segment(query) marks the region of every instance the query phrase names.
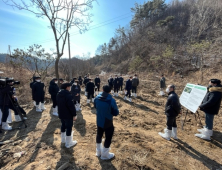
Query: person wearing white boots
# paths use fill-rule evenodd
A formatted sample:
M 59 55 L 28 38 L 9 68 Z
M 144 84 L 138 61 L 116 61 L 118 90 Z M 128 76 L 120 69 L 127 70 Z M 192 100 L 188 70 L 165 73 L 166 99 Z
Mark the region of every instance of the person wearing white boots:
M 124 77 L 123 79 L 122 75 L 120 75 L 119 80 L 119 88 L 120 92 L 119 90 L 120 94 L 122 94 L 123 90 L 123 85 Z
M 88 94 L 86 90 L 87 83 L 90 81 L 89 78 L 89 76 L 87 74 L 84 78 L 83 84 L 85 85 L 85 96 L 89 95 Z
M 111 94 L 113 94 L 114 93 L 113 88 L 113 80 L 114 80 L 111 74 L 110 77 L 108 80 L 108 85 L 109 85 L 111 90 Z
M 98 95 L 100 90 L 100 85 L 101 81 L 98 74 L 97 76 L 96 74 L 96 78 L 94 79 L 95 87 L 95 95 Z
M 80 111 L 81 110 L 80 105 L 80 98 L 81 90 L 78 80 L 75 80 L 75 81 L 72 86 L 71 89 L 71 93 L 73 97 L 74 104 L 76 109 L 76 111 Z
M 10 82 L 4 87 L 0 87 L 0 107 L 2 114 L 2 118 L 1 123 L 3 131 L 4 130 L 12 130 L 12 127 L 7 123 L 7 119 L 9 115 L 9 108 L 10 98 L 9 98 L 11 94 L 10 94 L 12 82 Z
M 30 84 L 30 85 L 31 90 L 33 85 L 36 81 L 35 80 L 35 76 L 33 76 L 32 81 Z M 34 101 L 33 92 L 32 90 L 32 95 L 33 105 L 36 106 L 36 102 Z M 30 78 L 30 80 L 31 80 L 31 79 Z
M 159 95 L 164 96 L 165 95 L 163 89 L 166 87 L 165 78 L 163 74 L 162 75 L 160 79 L 160 91 Z
M 208 92 L 203 100 L 202 104 L 199 107 L 199 109 L 205 112 L 205 121 L 206 125 L 201 129 L 196 129 L 201 133 L 199 134 L 195 134 L 196 137 L 207 140 L 211 140 L 211 138 L 209 137 L 213 136 L 213 124 L 214 116 L 218 114 L 220 108 L 222 95 L 222 88 L 221 81 L 217 79 L 212 79 L 209 81 Z
M 56 96 L 59 91 L 58 80 L 57 78 L 53 78 L 50 82 L 50 83 L 48 91 L 51 96 L 51 98 L 53 102 L 52 108 L 53 110 L 53 114 L 54 116 L 58 116 L 57 105 L 57 103 Z
M 36 83 L 35 83 L 32 85 L 33 97 L 36 102 L 36 112 L 41 112 L 46 109 L 44 106 L 44 97 L 45 93 L 44 88 L 45 87 L 44 83 L 41 82 L 41 77 L 36 77 Z
M 108 160 L 113 158 L 114 157 L 114 153 L 110 153 L 110 147 L 114 131 L 113 120 L 113 116 L 117 116 L 119 113 L 119 112 L 115 99 L 112 98 L 112 95 L 110 95 L 111 89 L 109 85 L 105 85 L 104 87 L 103 85 L 103 92 L 98 95 L 95 99 L 94 104 L 95 109 L 96 107 L 96 118 L 97 128 L 96 147 L 96 156 L 100 157 L 103 160 Z M 105 133 L 105 137 L 104 146 L 102 144 L 102 138 L 104 133 Z
M 65 143 L 65 147 L 68 148 L 69 148 L 76 145 L 77 143 L 77 141 L 73 140 L 73 131 L 72 133 L 73 121 L 77 120 L 76 110 L 73 103 L 73 97 L 70 91 L 71 91 L 71 86 L 73 86 L 69 83 L 64 83 L 63 85 L 62 83 L 61 89 L 58 93 L 56 99 L 57 99 L 58 109 L 58 114 L 61 121 L 61 143 Z
M 132 96 L 137 97 L 137 88 L 139 84 L 139 80 L 137 76 L 137 74 L 135 74 L 132 80 Z
M 177 139 L 177 129 L 176 118 L 180 112 L 181 111 L 181 107 L 178 96 L 175 92 L 175 86 L 173 85 L 169 85 L 166 90 L 167 95 L 168 93 L 168 98 L 165 107 L 165 112 L 167 120 L 167 124 L 166 122 L 167 127 L 168 128 L 164 129 L 164 133 L 159 132 L 158 134 L 165 139 L 169 141 L 172 136 L 175 139 Z
M 86 85 L 86 90 L 88 94 L 87 95 L 87 103 L 90 103 L 90 99 L 92 96 L 92 102 L 94 102 L 94 93 L 95 85 L 92 80 L 93 79 L 89 78 L 89 81 Z
M 115 77 L 113 81 L 114 91 L 113 97 L 114 96 L 118 97 L 119 85 L 119 79 L 117 75 L 115 75 Z
M 125 89 L 126 93 L 124 99 L 125 100 L 127 100 L 127 95 L 129 97 L 128 101 L 131 102 L 132 102 L 131 96 L 132 82 L 132 76 L 130 76 L 128 80 L 127 79 Z

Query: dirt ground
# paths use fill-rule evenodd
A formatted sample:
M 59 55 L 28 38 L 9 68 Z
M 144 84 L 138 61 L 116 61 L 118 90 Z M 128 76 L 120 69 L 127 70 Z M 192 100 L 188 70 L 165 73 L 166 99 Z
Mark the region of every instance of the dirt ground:
M 178 140 L 172 140 L 168 141 L 159 137 L 158 132 L 162 132 L 166 125 L 166 119 L 164 113 L 164 107 L 167 97 L 162 97 L 158 96 L 158 82 L 150 78 L 140 82 L 140 88 L 137 99 L 133 98 L 132 104 L 123 100 L 123 94 L 115 98 L 120 111 L 120 115 L 114 118 L 115 131 L 111 147 L 111 151 L 115 153 L 115 158 L 108 161 L 103 161 L 95 156 L 96 144 L 96 111 L 91 103 L 86 105 L 86 97 L 82 94 L 81 100 L 82 106 L 82 111 L 78 112 L 78 119 L 74 124 L 74 139 L 78 141 L 77 145 L 69 149 L 65 148 L 64 144 L 61 144 L 60 131 L 60 120 L 51 114 L 51 104 L 46 105 L 47 110 L 41 113 L 35 112 L 35 108 L 28 106 L 25 108 L 28 114 L 27 128 L 23 129 L 4 132 L 0 134 L 0 141 L 14 140 L 14 142 L 0 146 L 0 165 L 2 170 L 45 170 L 57 169 L 67 162 L 69 163 L 68 170 L 76 169 L 97 170 L 126 170 L 171 169 L 189 170 L 194 169 L 205 170 L 209 169 L 214 170 L 222 170 L 222 116 L 221 112 L 215 116 L 214 125 L 214 133 L 211 141 L 206 141 L 193 136 L 201 126 L 199 119 L 196 120 L 194 114 L 188 114 L 183 130 L 181 130 L 181 120 L 184 119 L 184 113 L 177 118 L 178 130 Z M 13 158 L 13 154 L 20 151 L 27 152 L 20 158 Z M 200 112 L 200 118 L 203 125 L 204 123 L 204 117 L 203 112 Z M 13 123 L 12 126 L 17 127 L 20 123 Z M 179 89 L 177 94 L 181 94 Z

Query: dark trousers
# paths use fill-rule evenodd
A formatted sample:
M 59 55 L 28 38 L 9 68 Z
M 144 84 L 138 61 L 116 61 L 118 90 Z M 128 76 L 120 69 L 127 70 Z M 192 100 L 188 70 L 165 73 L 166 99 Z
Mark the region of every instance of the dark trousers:
M 114 86 L 114 92 L 117 92 L 118 94 L 119 88 L 118 86 Z
M 132 86 L 132 93 L 137 93 L 137 86 Z
M 88 92 L 87 96 L 87 100 L 88 98 L 89 100 L 91 95 L 93 99 L 94 97 L 94 92 L 90 92 L 92 93 Z
M 100 85 L 95 85 L 98 87 L 94 89 L 96 90 L 94 91 L 98 91 L 99 93 L 100 89 Z
M 19 115 L 19 112 L 24 115 L 26 115 L 26 113 L 23 108 L 22 108 L 19 106 L 14 106 L 11 104 L 10 103 L 8 107 L 10 107 L 8 108 L 14 111 L 15 115 Z
M 2 114 L 2 122 L 6 122 L 9 115 L 9 107 L 10 106 L 6 105 L 5 104 L 4 109 L 3 111 L 3 106 L 0 106 L 0 107 Z
M 130 99 L 131 97 L 131 91 L 129 90 L 127 90 L 127 94 L 125 96 L 127 97 L 128 95 Z
M 123 91 L 122 88 L 123 90 L 123 85 L 120 85 L 120 86 L 119 90 L 122 91 Z
M 57 103 L 56 99 L 52 99 L 53 103 L 53 107 L 54 109 L 57 105 Z
M 105 148 L 109 148 L 111 144 L 112 139 L 114 131 L 114 126 L 112 126 L 108 128 L 105 129 L 98 126 L 97 127 L 97 132 L 96 143 L 102 143 L 102 138 L 105 131 L 105 139 L 104 146 Z
M 39 99 L 37 102 L 36 100 L 36 105 L 39 105 L 40 102 L 43 103 L 44 103 L 44 100 L 41 101 Z
M 73 124 L 73 120 L 71 119 L 61 119 L 61 124 L 62 122 L 61 128 L 61 132 L 66 132 L 66 136 L 71 136 L 72 128 Z
M 167 116 L 167 124 L 166 122 L 167 128 L 168 130 L 172 130 L 172 127 L 176 128 L 177 126 L 176 121 L 176 117 L 171 117 Z
M 205 112 L 205 120 L 206 126 L 205 126 L 208 130 L 212 130 L 213 128 L 213 124 L 214 116 L 215 115 L 211 114 Z
M 74 104 L 77 104 L 77 101 L 80 105 L 80 100 L 76 101 L 74 101 Z

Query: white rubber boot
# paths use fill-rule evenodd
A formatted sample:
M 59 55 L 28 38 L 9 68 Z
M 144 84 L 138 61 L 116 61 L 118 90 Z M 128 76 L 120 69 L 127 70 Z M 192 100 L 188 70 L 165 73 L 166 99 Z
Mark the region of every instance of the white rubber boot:
M 69 148 L 77 144 L 77 141 L 73 141 L 73 131 L 71 136 L 66 136 L 66 140 L 65 144 L 66 148 Z
M 172 130 L 169 130 L 168 129 L 164 130 L 165 133 L 158 132 L 160 133 L 158 133 L 159 135 L 167 140 L 170 140 L 172 134 Z
M 34 106 L 36 106 L 36 102 L 34 100 L 33 102 Z
M 94 98 L 92 98 L 92 103 L 94 103 Z
M 177 136 L 177 128 L 173 127 L 172 129 L 172 133 L 171 137 L 177 140 L 178 139 Z
M 15 118 L 15 122 L 21 122 L 22 120 L 20 116 L 18 115 L 14 115 Z
M 46 110 L 45 105 L 44 107 L 44 103 L 41 103 L 41 110 Z
M 66 143 L 66 132 L 61 132 L 61 143 Z
M 81 106 L 78 102 L 78 107 L 79 111 L 83 110 L 81 108 Z
M 11 130 L 12 130 L 12 127 L 10 126 L 9 125 L 7 122 L 2 122 L 2 129 L 4 130 L 8 130 L 6 131 Z
M 87 94 L 89 93 L 85 92 L 85 96 L 89 95 Z
M 87 98 L 87 104 L 91 103 L 90 102 L 89 98 L 88 100 Z
M 97 143 L 96 146 L 96 156 L 99 157 L 101 156 L 102 148 L 102 143 Z
M 205 127 L 201 129 L 197 129 L 198 132 L 202 133 L 206 128 Z M 212 136 L 213 136 L 213 129 L 209 135 Z
M 127 97 L 125 95 L 124 100 L 127 100 Z
M 131 96 L 134 96 L 134 93 L 131 93 Z
M 107 148 L 104 147 L 102 148 L 101 157 L 102 160 L 107 160 L 111 159 L 115 156 L 114 153 L 111 153 L 109 152 L 110 148 Z
M 116 93 L 116 97 L 118 97 L 118 93 Z
M 135 93 L 134 97 L 137 97 L 137 94 Z
M 78 104 L 76 104 L 75 107 L 76 111 L 79 111 Z
M 36 105 L 36 112 L 42 112 L 42 111 L 39 107 L 39 105 Z
M 58 116 L 57 109 L 58 108 L 53 108 L 53 114 L 54 116 Z
M 129 102 L 132 102 L 132 100 L 133 99 L 129 98 Z
M 210 135 L 212 134 L 212 130 L 209 130 L 205 128 L 202 132 L 201 134 L 195 134 L 195 136 L 200 138 L 203 139 L 207 140 L 211 140 Z

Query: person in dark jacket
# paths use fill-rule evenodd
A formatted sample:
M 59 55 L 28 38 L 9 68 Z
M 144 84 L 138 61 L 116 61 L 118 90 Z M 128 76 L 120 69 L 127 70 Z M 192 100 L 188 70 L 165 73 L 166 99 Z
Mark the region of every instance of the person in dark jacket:
M 83 82 L 83 80 L 81 76 L 79 76 L 78 81 L 80 86 L 82 86 Z
M 81 110 L 80 105 L 80 99 L 81 89 L 79 83 L 78 85 L 78 80 L 76 80 L 73 84 L 71 88 L 71 93 L 73 97 L 74 104 L 76 109 L 76 111 L 80 111 Z
M 57 94 L 59 91 L 58 81 L 57 78 L 53 78 L 50 82 L 49 89 L 48 91 L 51 96 L 51 98 L 53 102 L 53 115 L 58 116 L 57 102 L 56 98 Z
M 121 91 L 118 91 L 122 94 L 123 89 L 123 85 L 124 77 L 123 79 L 122 74 L 119 78 L 119 90 Z
M 77 78 L 73 78 L 70 82 L 70 84 L 72 84 L 76 81 L 74 80 L 77 80 Z
M 109 85 L 111 89 L 111 93 L 113 94 L 113 78 L 111 74 L 110 77 L 108 80 L 108 85 Z
M 139 84 L 139 80 L 137 76 L 137 74 L 135 74 L 132 80 L 132 96 L 137 97 L 137 88 Z
M 160 79 L 160 94 L 159 95 L 163 96 L 164 95 L 164 91 L 162 90 L 166 87 L 165 78 L 163 74 L 162 75 Z
M 36 82 L 35 79 L 37 77 L 33 76 L 32 80 L 33 80 L 30 84 L 30 88 L 32 89 L 33 84 Z M 34 106 L 36 106 L 36 102 L 34 100 L 33 95 L 32 93 L 32 98 Z
M 98 95 L 100 90 L 100 85 L 101 81 L 98 74 L 97 76 L 96 74 L 96 77 L 94 81 L 95 85 L 95 95 Z M 98 90 L 98 94 L 97 92 Z
M 129 99 L 128 99 L 130 103 L 132 101 L 131 96 L 132 82 L 132 76 L 130 76 L 128 80 L 126 82 L 125 91 L 125 95 L 124 100 L 127 100 L 127 96 L 129 96 Z
M 114 92 L 113 96 L 117 96 L 118 98 L 119 84 L 119 79 L 117 75 L 115 75 L 115 77 L 113 81 L 114 91 Z
M 211 79 L 209 83 L 208 90 L 208 92 L 203 100 L 202 104 L 199 106 L 200 110 L 204 111 L 205 113 L 205 122 L 206 124 L 203 129 L 198 129 L 198 131 L 202 134 L 195 134 L 197 137 L 208 140 L 211 140 L 211 138 L 209 137 L 213 136 L 213 124 L 214 116 L 218 114 L 220 107 L 222 95 L 222 88 L 221 81 L 217 79 Z
M 177 139 L 177 129 L 176 118 L 180 112 L 181 110 L 181 106 L 180 104 L 178 95 L 175 92 L 175 86 L 173 85 L 169 85 L 166 90 L 166 93 L 168 93 L 168 98 L 165 107 L 165 112 L 167 119 L 167 124 L 166 122 L 167 128 L 168 129 L 164 129 L 164 133 L 159 132 L 159 135 L 164 138 L 168 140 L 172 137 L 175 139 Z
M 58 114 L 62 124 L 61 127 L 61 143 L 65 143 L 66 148 L 69 148 L 77 144 L 77 141 L 73 141 L 73 131 L 72 133 L 73 121 L 77 121 L 76 110 L 74 106 L 72 93 L 70 93 L 72 84 L 68 83 L 64 83 L 63 85 L 62 83 L 61 89 L 58 93 L 56 99 L 57 99 L 58 109 Z
M 87 99 L 87 103 L 90 103 L 90 98 L 92 95 L 92 102 L 94 102 L 94 94 L 95 84 L 93 83 L 91 78 L 89 78 L 89 81 L 86 85 Z
M 96 111 L 97 119 L 96 117 L 97 127 L 96 147 L 96 156 L 100 157 L 101 155 L 101 159 L 105 160 L 112 159 L 114 156 L 114 154 L 109 152 L 112 139 L 114 131 L 113 120 L 113 116 L 117 116 L 119 113 L 119 111 L 116 102 L 112 97 L 110 94 L 110 92 L 111 90 L 109 85 L 105 85 L 104 87 L 103 85 L 103 92 L 98 95 L 95 99 L 94 104 L 95 109 L 96 107 Z M 105 137 L 106 137 L 103 148 L 102 145 L 102 138 L 105 131 Z
M 87 84 L 90 80 L 89 81 L 89 77 L 85 77 L 83 83 L 85 86 L 85 94 L 87 97 L 87 93 L 86 88 Z
M 43 112 L 41 111 L 47 109 L 44 106 L 44 97 L 45 93 L 44 88 L 45 87 L 44 83 L 41 82 L 41 77 L 36 77 L 36 82 L 33 84 L 32 89 L 34 99 L 36 102 L 36 112 Z

